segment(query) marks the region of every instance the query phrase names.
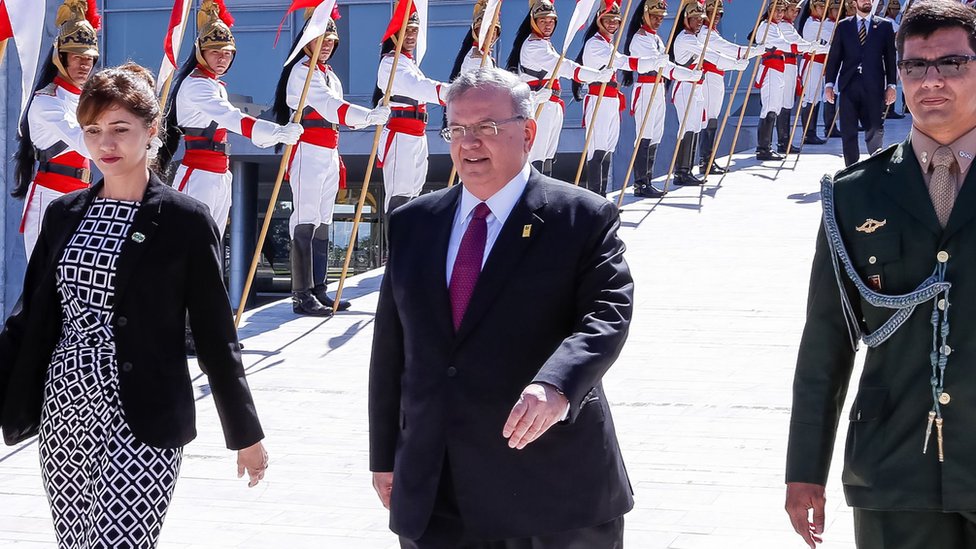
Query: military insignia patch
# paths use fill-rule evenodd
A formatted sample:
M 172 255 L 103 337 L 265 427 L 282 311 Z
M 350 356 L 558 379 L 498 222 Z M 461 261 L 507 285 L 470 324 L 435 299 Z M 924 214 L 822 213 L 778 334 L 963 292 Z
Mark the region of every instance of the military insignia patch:
M 884 220 L 878 221 L 869 217 L 865 222 L 860 225 L 861 226 L 856 227 L 856 231 L 865 233 L 870 234 L 874 232 L 878 229 L 886 225 L 886 219 Z
M 875 291 L 881 291 L 882 287 L 882 281 L 880 275 L 875 274 L 869 276 L 867 281 L 869 286 Z

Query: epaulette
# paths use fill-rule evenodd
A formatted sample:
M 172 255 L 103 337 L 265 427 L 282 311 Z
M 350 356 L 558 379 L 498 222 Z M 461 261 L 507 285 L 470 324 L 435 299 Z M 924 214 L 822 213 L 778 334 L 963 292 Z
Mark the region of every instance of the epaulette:
M 58 86 L 55 82 L 51 82 L 46 86 L 42 88 L 35 91 L 35 95 L 39 95 L 56 96 L 57 94 L 57 90 Z
M 189 76 L 192 78 L 199 78 L 212 79 L 211 77 L 202 71 L 198 68 L 196 68 L 191 72 Z
M 837 172 L 833 178 L 834 183 L 843 182 L 850 182 L 857 181 L 861 177 L 877 170 L 883 169 L 891 160 L 892 156 L 897 150 L 902 143 L 895 143 L 882 150 L 881 150 L 870 156 Z

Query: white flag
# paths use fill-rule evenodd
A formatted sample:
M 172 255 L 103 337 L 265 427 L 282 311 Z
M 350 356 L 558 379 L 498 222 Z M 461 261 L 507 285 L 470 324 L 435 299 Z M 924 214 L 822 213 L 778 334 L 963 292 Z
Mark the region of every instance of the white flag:
M 189 12 L 192 6 L 192 0 L 175 0 L 163 46 L 164 53 L 156 84 L 156 94 L 161 93 L 166 82 L 175 71 L 178 65 L 179 53 L 185 30 Z
M 427 38 L 428 4 L 428 0 L 414 0 L 420 24 L 414 56 L 415 61 L 419 65 L 423 58 L 426 51 Z
M 0 21 L 0 30 L 3 34 L 0 39 L 9 38 L 8 33 L 12 36 L 17 49 L 18 56 L 22 71 L 22 94 L 18 122 L 22 119 L 28 101 L 32 94 L 35 80 L 45 22 L 45 2 L 41 0 L 0 0 L 0 18 L 5 12 L 7 21 Z
M 480 27 L 478 37 L 479 46 L 484 50 L 486 43 L 489 30 L 492 26 L 491 23 L 494 17 L 495 12 L 500 4 L 502 0 L 488 0 L 488 2 L 484 14 L 484 18 Z
M 295 47 L 285 62 L 286 66 L 297 56 L 302 54 L 303 48 L 310 43 L 326 32 L 327 25 L 333 11 L 336 1 L 334 0 L 325 0 L 316 7 Z
M 563 55 L 567 51 L 570 44 L 578 31 L 587 25 L 594 7 L 596 0 L 578 0 L 568 27 L 566 33 L 562 50 Z

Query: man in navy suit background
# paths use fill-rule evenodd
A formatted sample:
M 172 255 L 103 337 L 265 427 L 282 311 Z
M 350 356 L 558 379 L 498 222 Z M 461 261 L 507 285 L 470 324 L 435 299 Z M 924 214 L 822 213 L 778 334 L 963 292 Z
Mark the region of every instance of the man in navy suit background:
M 842 20 L 836 28 L 825 72 L 825 94 L 827 102 L 834 103 L 839 95 L 840 121 L 845 165 L 849 166 L 859 160 L 858 123 L 863 127 L 868 152 L 872 154 L 881 148 L 883 140 L 882 118 L 885 105 L 895 102 L 897 72 L 894 28 L 890 20 L 873 16 L 871 0 L 854 0 L 855 15 Z

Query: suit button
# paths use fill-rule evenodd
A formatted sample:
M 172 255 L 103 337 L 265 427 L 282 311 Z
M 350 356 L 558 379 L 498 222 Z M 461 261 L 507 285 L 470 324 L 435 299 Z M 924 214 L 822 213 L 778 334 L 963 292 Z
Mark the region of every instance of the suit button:
M 455 377 L 457 374 L 457 369 L 453 366 L 449 366 L 446 371 L 447 376 L 450 377 Z
M 870 256 L 868 259 L 869 264 L 876 264 L 877 260 L 876 256 Z
M 123 362 L 121 366 L 121 370 L 124 372 L 131 372 L 133 368 L 133 365 L 129 362 Z
M 943 250 L 944 251 L 939 251 L 937 254 L 937 258 L 938 262 L 942 263 L 946 263 L 949 259 L 949 253 Z
M 117 325 L 120 327 L 124 327 L 126 326 L 128 321 L 126 316 L 119 316 L 117 320 Z
M 951 402 L 951 398 L 950 394 L 946 392 L 942 392 L 939 396 L 939 403 L 942 405 L 947 405 Z

